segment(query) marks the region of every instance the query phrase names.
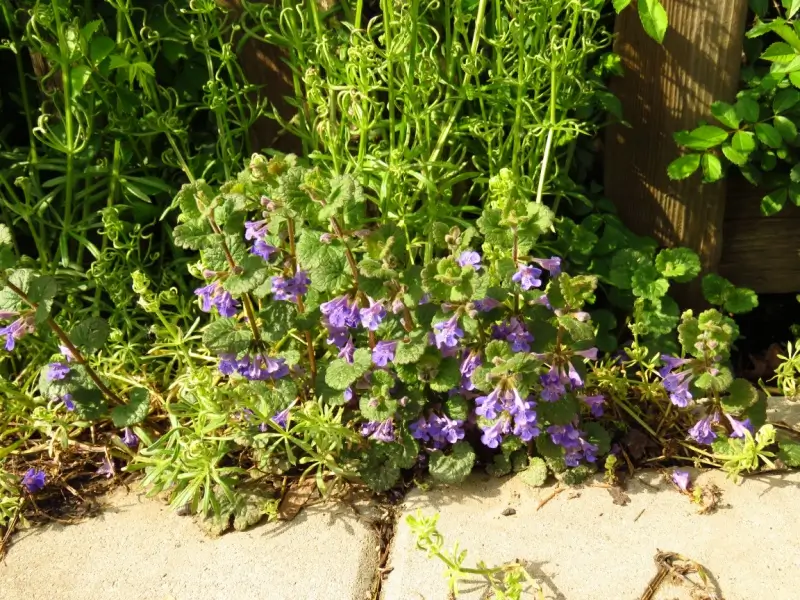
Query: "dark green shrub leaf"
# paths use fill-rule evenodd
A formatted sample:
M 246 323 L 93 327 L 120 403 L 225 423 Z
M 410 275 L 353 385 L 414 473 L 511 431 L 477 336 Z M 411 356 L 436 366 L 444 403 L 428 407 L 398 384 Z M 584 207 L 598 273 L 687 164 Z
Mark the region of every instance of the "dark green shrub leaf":
M 722 144 L 728 137 L 728 133 L 723 129 L 715 126 L 703 125 L 689 132 L 685 131 L 679 132 L 674 135 L 676 142 L 680 145 L 693 150 L 708 150 Z
M 763 143 L 771 148 L 780 148 L 783 142 L 780 133 L 772 125 L 765 123 L 757 123 L 755 126 L 755 132 L 758 139 Z
M 666 11 L 659 0 L 638 0 L 638 9 L 641 22 L 644 29 L 648 35 L 659 43 L 662 43 L 668 26 L 668 17 Z
M 761 212 L 766 216 L 770 216 L 779 212 L 786 204 L 788 197 L 788 190 L 785 188 L 778 188 L 761 198 Z
M 798 132 L 795 123 L 788 118 L 783 116 L 776 116 L 773 120 L 774 127 L 780 134 L 785 141 L 790 143 L 794 142 L 797 137 Z
M 734 107 L 738 116 L 742 119 L 750 123 L 755 123 L 758 121 L 760 112 L 759 105 L 757 101 L 747 96 L 742 96 L 735 103 Z
M 429 460 L 429 470 L 433 479 L 441 483 L 450 484 L 455 484 L 463 482 L 470 473 L 474 465 L 475 459 L 475 454 L 469 443 L 460 441 L 453 446 L 450 454 L 446 455 L 440 450 L 436 450 L 431 453 Z
M 711 113 L 720 123 L 732 129 L 737 129 L 741 121 L 732 105 L 728 103 L 720 101 L 717 101 L 711 104 Z
M 588 441 L 598 447 L 597 456 L 607 455 L 611 447 L 611 437 L 603 426 L 596 422 L 588 422 L 582 426 L 588 437 Z
M 721 162 L 717 156 L 713 154 L 707 153 L 702 156 L 701 163 L 705 182 L 712 183 L 721 179 L 723 175 L 723 170 Z
M 772 44 L 762 53 L 760 58 L 767 61 L 781 63 L 787 63 L 792 61 L 797 55 L 794 49 L 788 44 L 784 42 L 776 42 Z
M 136 388 L 130 394 L 128 405 L 112 407 L 111 416 L 115 427 L 120 428 L 128 427 L 143 422 L 147 416 L 149 409 L 149 393 L 146 389 L 140 388 Z

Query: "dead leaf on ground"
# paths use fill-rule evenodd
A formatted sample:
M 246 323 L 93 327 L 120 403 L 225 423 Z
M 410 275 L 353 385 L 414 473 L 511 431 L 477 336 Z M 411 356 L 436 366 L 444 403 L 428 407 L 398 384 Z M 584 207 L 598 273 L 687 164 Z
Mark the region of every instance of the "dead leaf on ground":
M 303 507 L 310 499 L 316 490 L 316 484 L 315 480 L 309 478 L 292 484 L 283 497 L 278 508 L 278 515 L 281 520 L 290 520 L 294 519 Z

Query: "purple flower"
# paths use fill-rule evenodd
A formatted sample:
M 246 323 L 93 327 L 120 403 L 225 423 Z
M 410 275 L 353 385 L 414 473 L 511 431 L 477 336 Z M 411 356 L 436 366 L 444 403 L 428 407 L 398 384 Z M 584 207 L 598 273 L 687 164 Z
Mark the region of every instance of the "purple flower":
M 266 220 L 259 221 L 245 221 L 245 240 L 263 240 L 268 233 L 268 224 Z
M 352 337 L 349 337 L 347 341 L 338 354 L 338 358 L 342 358 L 347 362 L 351 364 L 354 362 L 354 356 L 355 348 L 354 343 Z
M 457 346 L 459 339 L 463 338 L 464 332 L 458 325 L 458 317 L 455 315 L 448 320 L 434 324 L 434 333 L 436 346 L 441 350 L 443 348 L 454 348 Z
M 409 425 L 409 430 L 413 438 L 425 442 L 440 437 L 440 427 L 435 415 L 431 415 L 430 420 L 426 420 L 424 415 Z
M 5 336 L 5 348 L 8 352 L 14 350 L 17 341 L 23 337 L 24 335 L 33 331 L 35 326 L 32 315 L 19 318 L 7 326 L 0 328 L 0 337 Z
M 517 409 L 514 413 L 514 422 L 513 433 L 519 437 L 523 442 L 528 442 L 540 434 L 540 430 L 537 425 L 537 414 L 533 408 L 533 402 L 527 401 L 522 403 L 522 407 Z
M 687 371 L 680 372 L 671 372 L 666 375 L 663 380 L 663 386 L 668 393 L 673 404 L 682 408 L 686 407 L 692 399 L 692 395 L 689 389 L 689 385 L 694 377 L 691 371 Z
M 106 456 L 101 463 L 101 465 L 96 472 L 99 475 L 103 475 L 110 479 L 115 473 L 115 467 L 113 461 Z
M 561 272 L 561 258 L 553 256 L 549 259 L 540 259 L 536 258 L 530 259 L 534 262 L 538 264 L 549 272 L 551 276 L 558 276 Z
M 376 331 L 387 314 L 382 302 L 376 302 L 369 298 L 369 302 L 370 306 L 367 308 L 362 308 L 360 311 L 361 324 L 367 329 L 371 331 Z
M 510 342 L 512 351 L 517 352 L 530 352 L 530 343 L 534 341 L 534 337 L 529 333 L 524 324 L 515 317 L 512 317 L 509 321 L 493 327 L 493 338 L 498 339 L 504 339 Z
M 604 413 L 604 408 L 605 400 L 604 396 L 600 395 L 594 395 L 592 396 L 584 396 L 582 399 L 583 401 L 590 409 L 592 416 L 600 418 Z
M 659 373 L 662 378 L 666 377 L 666 376 L 678 367 L 686 364 L 691 361 L 688 359 L 683 359 L 662 354 L 660 359 L 666 365 L 660 369 Z
M 22 486 L 24 487 L 27 493 L 32 494 L 39 492 L 46 485 L 46 475 L 44 471 L 38 469 L 30 468 L 24 475 L 21 481 Z
M 479 351 L 471 350 L 462 361 L 460 367 L 460 371 L 462 376 L 461 381 L 461 387 L 468 392 L 476 389 L 471 379 L 471 377 L 478 367 L 482 366 L 482 362 Z
M 72 398 L 72 393 L 66 393 L 60 396 L 60 400 L 64 403 L 66 410 L 70 412 L 74 411 L 76 406 Z
M 749 418 L 744 419 L 742 422 L 735 419 L 729 414 L 725 413 L 725 416 L 731 424 L 732 429 L 731 438 L 745 438 L 748 431 L 752 436 L 754 433 L 754 428 Z
M 565 425 L 552 425 L 547 428 L 547 432 L 550 436 L 553 443 L 561 446 L 567 449 L 571 449 L 580 448 L 581 442 L 581 432 L 571 424 Z
M 481 443 L 490 448 L 497 448 L 502 441 L 504 435 L 510 432 L 510 427 L 508 418 L 504 416 L 491 425 L 482 429 Z
M 438 424 L 441 438 L 451 444 L 454 444 L 458 441 L 464 438 L 465 433 L 463 429 L 463 421 L 451 419 L 445 415 L 438 417 Z
M 472 304 L 476 311 L 483 313 L 488 312 L 500 306 L 501 306 L 501 302 L 493 298 L 488 297 L 483 299 L 474 301 Z
M 236 315 L 239 306 L 237 301 L 233 299 L 230 293 L 224 290 L 219 282 L 215 281 L 208 285 L 195 290 L 194 293 L 202 299 L 201 310 L 205 312 L 211 312 L 212 307 L 216 307 L 220 315 L 224 317 L 232 317 Z
M 285 359 L 279 357 L 275 358 L 258 354 L 251 356 L 246 356 L 238 362 L 237 369 L 238 373 L 247 379 L 253 381 L 277 380 L 289 375 L 289 368 L 285 363 Z
M 378 341 L 372 351 L 372 360 L 375 365 L 379 367 L 385 367 L 389 363 L 393 361 L 396 353 L 397 341 Z
M 592 347 L 585 350 L 577 351 L 574 352 L 575 355 L 580 356 L 586 359 L 591 360 L 597 360 L 598 350 L 596 347 Z
M 684 492 L 688 491 L 689 486 L 690 482 L 690 474 L 688 471 L 680 470 L 674 470 L 671 476 L 672 481 Z
M 343 398 L 345 402 L 349 402 L 351 401 L 353 397 L 353 393 L 352 389 L 349 387 L 343 391 Z
M 218 368 L 221 373 L 225 375 L 230 375 L 237 371 L 239 364 L 235 354 L 228 354 L 226 353 L 219 356 L 220 362 L 219 360 Z
M 458 264 L 462 267 L 472 266 L 476 271 L 480 270 L 482 266 L 480 262 L 481 261 L 481 257 L 479 253 L 471 250 L 467 250 L 462 252 L 457 260 Z
M 718 423 L 718 414 L 715 413 L 698 421 L 688 432 L 690 437 L 700 444 L 710 444 L 717 438 L 717 434 L 711 429 L 711 423 Z
M 531 266 L 521 265 L 512 278 L 512 281 L 519 283 L 522 289 L 526 291 L 535 288 L 540 287 L 542 283 L 540 277 L 542 273 L 541 269 Z
M 277 413 L 271 417 L 272 422 L 279 426 L 280 428 L 285 429 L 287 428 L 288 420 L 290 415 L 291 405 L 285 409 Z
M 293 277 L 272 276 L 272 286 L 273 296 L 275 300 L 281 300 L 293 302 L 297 302 L 297 297 L 306 293 L 308 286 L 311 282 L 306 272 L 302 271 L 298 271 Z
M 327 343 L 334 345 L 341 350 L 345 346 L 350 338 L 349 330 L 346 328 L 335 328 L 326 323 L 328 334 Z
M 343 329 L 357 327 L 359 323 L 359 310 L 355 302 L 351 303 L 348 297 L 344 295 L 333 299 L 320 305 L 320 311 L 326 318 L 332 328 Z
M 62 380 L 66 378 L 70 371 L 69 365 L 59 362 L 53 362 L 48 365 L 48 369 L 46 375 L 47 381 L 51 381 Z
M 364 437 L 368 437 L 377 441 L 389 443 L 395 441 L 393 420 L 390 418 L 381 422 L 368 422 L 363 425 L 362 424 L 361 433 Z
M 66 358 L 67 362 L 71 362 L 76 359 L 72 352 L 69 348 L 63 345 L 59 345 L 59 350 L 64 357 Z
M 567 362 L 568 370 L 568 375 L 567 375 L 570 385 L 574 388 L 579 388 L 583 387 L 583 381 L 572 362 Z
M 123 434 L 122 440 L 123 444 L 124 444 L 130 448 L 135 448 L 139 443 L 139 439 L 128 426 L 123 430 Z
M 543 387 L 540 394 L 541 399 L 547 402 L 557 402 L 566 392 L 566 388 L 563 382 L 557 367 L 553 365 L 548 373 L 539 377 Z
M 422 297 L 420 299 L 418 303 L 418 305 L 425 305 L 431 302 L 431 297 L 429 293 L 424 293 Z
M 263 240 L 257 240 L 250 249 L 250 253 L 254 255 L 262 258 L 266 261 L 270 261 L 273 255 L 278 252 L 278 248 L 274 247 Z
M 502 409 L 500 398 L 501 389 L 497 387 L 487 396 L 480 396 L 475 399 L 476 407 L 475 412 L 479 415 L 491 420 L 497 418 L 498 414 Z

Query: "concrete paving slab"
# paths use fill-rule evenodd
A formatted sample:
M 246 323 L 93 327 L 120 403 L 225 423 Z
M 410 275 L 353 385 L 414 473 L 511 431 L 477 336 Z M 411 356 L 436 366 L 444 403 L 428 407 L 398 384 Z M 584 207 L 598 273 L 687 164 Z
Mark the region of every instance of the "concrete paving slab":
M 176 516 L 164 503 L 121 491 L 110 496 L 107 509 L 98 517 L 71 526 L 52 525 L 18 533 L 0 570 L 0 600 L 231 600 L 368 600 L 377 564 L 377 539 L 369 525 L 363 522 L 347 506 L 324 504 L 306 508 L 291 522 L 262 525 L 245 532 L 210 538 L 187 517 Z
M 749 477 L 738 486 L 721 472 L 692 473 L 700 486 L 714 484 L 722 490 L 722 505 L 716 513 L 705 516 L 660 473 L 642 472 L 628 485 L 629 504 L 616 505 L 607 488 L 586 486 L 566 489 L 538 510 L 539 503 L 553 494 L 554 486 L 532 489 L 517 478 L 493 479 L 475 474 L 464 486 L 411 492 L 403 507 L 388 563 L 392 570 L 383 586 L 383 600 L 449 600 L 443 565 L 418 550 L 404 516 L 419 510 L 426 514 L 440 513 L 439 527 L 448 549 L 456 542 L 468 552 L 468 564 L 481 560 L 492 566 L 518 559 L 530 565 L 529 572 L 540 581 L 549 600 L 638 600 L 657 571 L 653 558 L 659 550 L 679 553 L 704 565 L 715 578 L 720 589 L 717 600 L 796 600 L 800 595 L 800 521 L 797 517 L 800 499 L 800 472 Z M 778 398 L 770 400 L 769 419 L 797 426 L 800 422 L 800 404 Z M 486 585 L 477 580 L 462 586 L 460 598 L 479 599 L 486 591 Z M 686 589 L 667 588 L 653 599 L 691 598 Z M 502 513 L 509 508 L 517 512 L 504 517 Z
M 553 492 L 553 486 L 534 490 L 515 477 L 500 480 L 474 476 L 461 488 L 443 488 L 413 492 L 406 501 L 396 532 L 388 566 L 393 569 L 384 585 L 384 600 L 449 600 L 443 565 L 415 548 L 415 541 L 404 516 L 420 509 L 424 514 L 440 513 L 439 529 L 449 550 L 456 541 L 468 554 L 469 567 L 480 559 L 493 566 L 517 559 L 530 565 L 529 572 L 541 582 L 549 600 L 638 600 L 657 571 L 653 558 L 658 551 L 676 552 L 704 565 L 718 582 L 718 600 L 797 600 L 800 588 L 800 522 L 797 518 L 800 478 L 798 473 L 749 478 L 741 485 L 736 485 L 719 472 L 705 472 L 697 478 L 701 485 L 715 484 L 722 489 L 722 507 L 714 514 L 704 515 L 658 473 L 640 473 L 628 488 L 629 504 L 616 506 L 607 488 L 586 486 L 566 489 L 537 511 L 538 504 Z M 475 580 L 462 587 L 460 599 L 482 599 L 487 586 Z M 691 598 L 687 591 L 673 589 L 654 598 Z M 507 507 L 517 512 L 510 516 L 502 516 Z

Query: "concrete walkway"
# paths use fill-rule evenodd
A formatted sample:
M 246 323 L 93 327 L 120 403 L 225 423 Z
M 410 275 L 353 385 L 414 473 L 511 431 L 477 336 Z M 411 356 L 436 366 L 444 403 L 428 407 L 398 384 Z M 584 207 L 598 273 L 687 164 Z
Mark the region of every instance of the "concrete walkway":
M 41 527 L 17 535 L 0 570 L 0 600 L 363 600 L 369 598 L 377 567 L 376 536 L 347 506 L 319 505 L 305 509 L 291 522 L 259 526 L 248 531 L 210 539 L 189 517 L 178 517 L 161 502 L 120 491 L 111 496 L 104 514 L 76 525 Z
M 739 486 L 719 472 L 693 473 L 693 482 L 707 489 L 717 485 L 722 495 L 717 511 L 706 515 L 667 480 L 669 473 L 641 472 L 629 484 L 625 497 L 615 496 L 599 482 L 554 493 L 557 487 L 530 488 L 518 477 L 494 479 L 476 473 L 464 486 L 413 491 L 398 511 L 398 520 L 382 594 L 383 600 L 450 600 L 443 564 L 418 550 L 405 518 L 409 513 L 440 514 L 439 529 L 449 550 L 456 542 L 468 552 L 467 567 L 484 560 L 489 566 L 519 560 L 542 586 L 547 600 L 639 600 L 658 569 L 653 561 L 657 551 L 678 553 L 703 565 L 711 573 L 711 595 L 693 597 L 685 587 L 664 587 L 649 600 L 794 600 L 800 596 L 800 472 L 749 477 Z M 187 517 L 178 517 L 161 502 L 120 491 L 108 498 L 108 508 L 99 517 L 71 526 L 56 525 L 18 533 L 0 570 L 0 600 L 332 600 L 369 600 L 378 575 L 379 541 L 370 520 L 376 515 L 360 515 L 347 505 L 319 504 L 305 508 L 292 522 L 262 525 L 249 531 L 210 538 Z M 771 410 L 771 418 L 797 425 L 800 418 L 799 404 Z M 486 585 L 474 580 L 462 585 L 460 598 L 476 600 L 485 596 Z

